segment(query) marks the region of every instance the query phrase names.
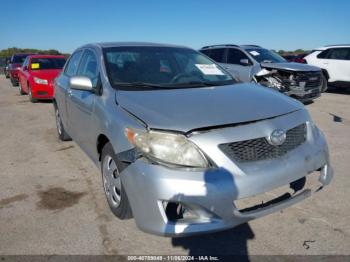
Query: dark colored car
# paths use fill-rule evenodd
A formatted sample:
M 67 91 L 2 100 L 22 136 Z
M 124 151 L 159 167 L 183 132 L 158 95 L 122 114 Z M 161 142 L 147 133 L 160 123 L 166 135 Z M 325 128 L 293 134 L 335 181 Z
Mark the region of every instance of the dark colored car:
M 4 68 L 4 74 L 7 79 L 10 78 L 8 66 L 10 65 L 7 64 Z
M 13 54 L 11 58 L 8 67 L 8 71 L 9 77 L 13 86 L 17 86 L 19 82 L 18 73 L 24 61 L 28 55 L 32 55 L 30 54 Z
M 295 54 L 283 55 L 282 57 L 288 61 L 288 62 L 305 63 L 306 63 L 306 59 L 305 61 L 304 57 L 309 54 L 307 53 L 303 53 L 299 54 Z

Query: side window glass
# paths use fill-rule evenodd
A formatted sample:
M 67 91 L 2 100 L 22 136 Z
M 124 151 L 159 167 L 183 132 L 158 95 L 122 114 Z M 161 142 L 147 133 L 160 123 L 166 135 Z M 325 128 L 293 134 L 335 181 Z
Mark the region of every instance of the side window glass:
M 93 86 L 96 86 L 98 75 L 97 64 L 97 60 L 95 55 L 92 50 L 87 49 L 84 53 L 82 57 L 81 62 L 79 66 L 77 75 L 81 76 L 85 76 L 91 79 Z
M 83 51 L 77 51 L 77 52 L 73 54 L 69 60 L 67 65 L 65 69 L 65 73 L 66 75 L 71 76 L 75 75 L 76 72 L 78 67 L 78 63 L 79 63 L 82 52 Z
M 346 60 L 348 55 L 348 48 L 333 48 L 335 49 L 331 49 L 327 57 L 329 59 L 342 60 Z
M 324 59 L 326 59 L 328 54 L 330 50 L 330 49 L 326 50 L 325 50 L 321 52 L 321 53 L 317 55 L 317 58 Z
M 219 63 L 224 63 L 224 53 L 225 49 L 221 48 L 216 48 L 218 49 L 211 49 L 210 51 L 210 55 L 208 55 L 210 58 Z
M 241 62 L 239 62 L 243 59 L 248 59 L 246 60 L 250 61 L 248 57 L 242 52 L 241 51 L 236 49 L 230 48 L 229 51 L 227 59 L 228 62 L 226 63 L 233 64 L 241 65 Z

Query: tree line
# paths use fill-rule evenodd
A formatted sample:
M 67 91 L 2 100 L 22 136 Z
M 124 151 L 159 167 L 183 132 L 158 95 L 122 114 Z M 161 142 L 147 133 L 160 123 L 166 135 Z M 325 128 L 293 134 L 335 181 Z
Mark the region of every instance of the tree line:
M 8 58 L 12 56 L 13 54 L 24 53 L 45 54 L 43 55 L 64 55 L 67 57 L 71 54 L 63 53 L 62 53 L 55 49 L 51 49 L 45 50 L 29 48 L 22 48 L 12 47 L 10 48 L 0 50 L 0 57 L 4 58 Z

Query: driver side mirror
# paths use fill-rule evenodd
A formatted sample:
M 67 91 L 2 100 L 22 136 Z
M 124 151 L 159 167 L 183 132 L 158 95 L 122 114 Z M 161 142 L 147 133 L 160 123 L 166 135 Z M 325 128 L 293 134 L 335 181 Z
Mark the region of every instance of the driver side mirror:
M 241 65 L 246 66 L 250 65 L 250 63 L 248 59 L 241 59 L 240 62 Z
M 74 76 L 69 79 L 70 89 L 71 87 L 71 89 L 87 91 L 94 92 L 92 81 L 91 82 L 90 78 L 83 76 Z

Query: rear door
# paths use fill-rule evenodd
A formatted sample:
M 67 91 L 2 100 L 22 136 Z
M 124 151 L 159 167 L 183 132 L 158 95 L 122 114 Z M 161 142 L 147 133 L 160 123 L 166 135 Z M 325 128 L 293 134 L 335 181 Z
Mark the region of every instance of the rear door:
M 251 73 L 253 66 L 253 64 L 251 60 L 245 53 L 238 49 L 234 48 L 228 48 L 227 57 L 227 61 L 225 65 L 225 69 L 229 71 L 232 74 L 238 77 L 238 79 L 244 82 L 250 82 L 251 80 Z M 242 60 L 248 60 L 248 64 L 242 63 Z
M 329 77 L 329 82 L 340 81 L 350 82 L 350 48 L 344 47 L 337 48 L 332 48 L 322 52 L 316 57 L 321 60 L 320 67 L 327 70 L 330 78 Z
M 80 90 L 70 89 L 68 92 L 69 100 L 68 98 L 69 103 L 67 105 L 69 116 L 70 125 L 75 139 L 81 147 L 88 155 L 92 154 L 92 145 L 96 141 L 92 139 L 93 135 L 93 130 L 92 126 L 93 122 L 93 112 L 96 96 L 94 92 L 84 90 Z M 96 88 L 99 76 L 99 73 L 97 60 L 97 56 L 92 49 L 85 49 L 80 62 L 76 75 L 88 77 L 91 81 L 94 87 Z

